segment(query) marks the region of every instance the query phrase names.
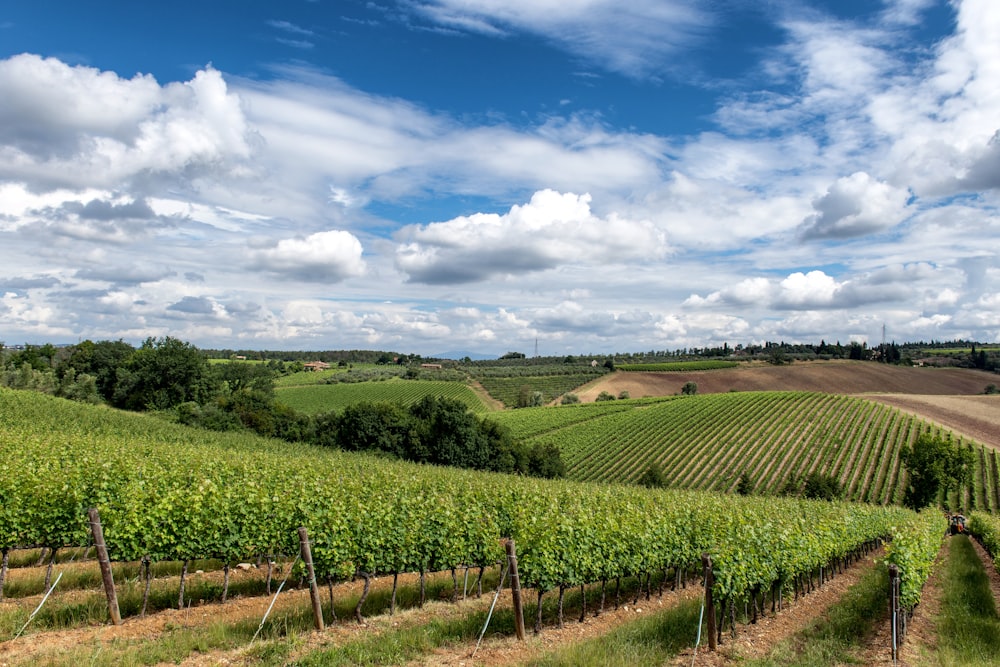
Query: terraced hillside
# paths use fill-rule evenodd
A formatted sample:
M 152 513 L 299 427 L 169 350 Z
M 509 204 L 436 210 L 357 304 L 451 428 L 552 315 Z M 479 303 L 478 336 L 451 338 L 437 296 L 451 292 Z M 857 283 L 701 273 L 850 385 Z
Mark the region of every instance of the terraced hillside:
M 571 478 L 590 481 L 636 481 L 652 464 L 660 467 L 670 487 L 732 492 L 741 474 L 748 474 L 758 493 L 777 493 L 787 482 L 817 471 L 840 479 L 849 499 L 886 504 L 901 500 L 906 474 L 899 461 L 900 449 L 923 431 L 943 432 L 942 427 L 884 404 L 858 397 L 808 392 L 741 392 L 638 401 L 620 401 L 518 411 L 494 416 L 531 441 L 555 444 L 562 451 Z M 977 450 L 977 469 L 971 486 L 947 500 L 952 507 L 998 510 L 997 451 L 944 430 L 945 435 Z

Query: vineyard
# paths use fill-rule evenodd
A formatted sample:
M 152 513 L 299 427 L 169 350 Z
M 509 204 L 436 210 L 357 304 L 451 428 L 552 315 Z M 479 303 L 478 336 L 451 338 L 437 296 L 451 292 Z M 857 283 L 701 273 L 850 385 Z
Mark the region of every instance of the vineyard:
M 602 366 L 593 366 L 577 364 L 549 364 L 545 365 L 511 366 L 484 366 L 468 367 L 468 371 L 486 390 L 489 394 L 510 408 L 521 406 L 525 394 L 539 393 L 539 403 L 549 403 L 587 383 L 599 378 L 609 371 Z
M 803 392 L 740 392 L 659 399 L 643 399 L 514 411 L 492 416 L 530 442 L 553 443 L 560 447 L 571 478 L 583 481 L 635 481 L 651 466 L 659 467 L 670 487 L 731 493 L 744 473 L 752 480 L 755 492 L 776 494 L 789 483 L 815 472 L 833 476 L 842 483 L 847 499 L 888 505 L 901 501 L 906 479 L 899 457 L 901 449 L 914 441 L 921 431 L 941 432 L 939 428 L 889 406 L 857 397 Z M 974 448 L 976 465 L 972 483 L 941 499 L 947 508 L 994 511 L 1000 508 L 997 451 L 956 438 L 961 445 Z
M 325 412 L 339 412 L 349 405 L 363 401 L 397 403 L 407 406 L 417 403 L 426 396 L 444 397 L 462 402 L 474 413 L 482 414 L 487 412 L 487 408 L 477 395 L 465 384 L 456 382 L 393 379 L 379 382 L 368 382 L 353 384 L 317 384 L 302 386 L 279 387 L 275 393 L 281 402 L 298 411 L 309 414 Z
M 702 553 L 712 556 L 714 584 L 711 588 L 721 618 L 734 622 L 736 605 L 804 594 L 823 576 L 866 553 L 881 539 L 896 534 L 889 558 L 903 569 L 907 603 L 913 604 L 928 570 L 928 540 L 906 537 L 939 533 L 940 515 L 920 515 L 892 506 L 753 498 L 680 490 L 653 491 L 627 486 L 545 481 L 405 464 L 226 433 L 208 433 L 110 409 L 72 403 L 37 394 L 0 390 L 0 546 L 6 558 L 15 548 L 46 547 L 53 562 L 57 553 L 92 543 L 87 508 L 98 508 L 110 559 L 117 562 L 161 564 L 178 561 L 184 574 L 193 559 L 215 559 L 227 566 L 242 562 L 289 560 L 300 550 L 297 528 L 307 528 L 318 580 L 336 582 L 377 576 L 450 571 L 457 591 L 456 569 L 491 568 L 504 559 L 501 537 L 511 537 L 516 542 L 521 584 L 536 591 L 536 628 L 542 629 L 543 596 L 558 593 L 560 626 L 564 594 L 582 587 L 604 586 L 627 579 L 645 587 L 678 581 L 701 569 Z M 611 422 L 624 429 L 627 416 L 656 415 L 670 407 L 712 403 L 687 398 L 597 406 L 593 412 L 560 408 L 539 436 Z M 780 396 L 781 402 L 809 404 L 809 396 Z M 28 612 L 18 606 L 12 612 L 20 621 Z M 178 606 L 184 606 L 183 573 Z

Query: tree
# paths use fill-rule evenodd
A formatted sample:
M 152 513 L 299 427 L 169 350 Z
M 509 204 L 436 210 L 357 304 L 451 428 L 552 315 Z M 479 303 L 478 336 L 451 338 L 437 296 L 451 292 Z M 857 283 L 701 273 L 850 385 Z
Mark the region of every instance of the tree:
M 607 391 L 601 391 L 599 395 L 595 398 L 595 402 L 608 401 L 615 400 L 615 396 Z
M 736 491 L 739 494 L 744 496 L 752 494 L 755 486 L 752 478 L 748 473 L 744 472 L 740 476 L 737 484 Z
M 687 381 L 683 386 L 681 392 L 684 395 L 696 395 L 698 388 L 697 383 L 691 381 Z
M 544 393 L 534 390 L 531 386 L 526 384 L 520 387 L 518 396 L 517 407 L 521 408 L 526 407 L 538 407 L 544 405 Z
M 842 498 L 843 494 L 843 488 L 839 480 L 834 476 L 817 472 L 812 472 L 807 476 L 804 487 L 803 496 L 808 499 L 816 499 L 832 501 Z
M 564 405 L 575 404 L 580 403 L 580 399 L 578 395 L 574 393 L 567 393 L 562 396 L 561 400 L 561 404 Z
M 664 475 L 662 468 L 655 463 L 651 463 L 644 472 L 637 482 L 640 485 L 649 488 L 662 488 L 667 485 L 667 481 Z
M 528 453 L 528 473 L 533 476 L 551 479 L 565 477 L 566 467 L 561 457 L 560 451 L 556 445 L 539 443 L 533 446 Z
M 86 374 L 94 377 L 98 392 L 105 401 L 111 402 L 114 396 L 117 379 L 117 372 L 135 352 L 135 348 L 120 339 L 116 341 L 104 341 L 94 342 L 86 340 L 74 346 L 69 357 L 57 370 L 60 378 L 71 369 L 78 374 Z
M 268 394 L 273 394 L 275 377 L 277 373 L 274 367 L 264 364 L 245 361 L 232 361 L 211 366 L 212 375 L 232 394 L 245 390 L 251 390 Z
M 216 385 L 210 377 L 207 361 L 195 346 L 171 337 L 158 339 L 148 338 L 117 371 L 116 384 L 112 401 L 118 407 L 131 410 L 162 410 L 171 408 L 188 401 L 203 403 L 212 396 Z
M 330 420 L 329 431 L 319 424 L 324 420 L 317 420 L 317 435 L 323 439 L 332 431 L 332 438 L 326 441 L 348 451 L 381 451 L 400 458 L 414 460 L 413 454 L 416 436 L 414 417 L 404 408 L 395 403 L 362 401 L 348 406 L 341 413 Z
M 956 447 L 938 435 L 923 432 L 911 446 L 905 447 L 901 453 L 901 459 L 907 470 L 908 478 L 903 501 L 906 506 L 915 509 L 920 509 L 933 503 L 942 489 L 946 492 L 967 482 L 974 467 L 974 456 L 971 448 Z

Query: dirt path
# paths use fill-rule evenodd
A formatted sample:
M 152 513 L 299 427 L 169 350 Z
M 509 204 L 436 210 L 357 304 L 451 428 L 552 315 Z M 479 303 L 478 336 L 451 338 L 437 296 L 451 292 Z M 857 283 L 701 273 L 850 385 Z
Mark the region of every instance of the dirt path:
M 0 643 L 0 663 L 3 667 L 36 664 L 49 656 L 83 645 L 109 644 L 118 640 L 139 640 L 154 641 L 168 631 L 187 628 L 197 628 L 219 623 L 235 624 L 249 620 L 260 621 L 271 602 L 272 596 L 232 598 L 226 604 L 214 603 L 192 606 L 182 610 L 170 609 L 151 614 L 144 618 L 134 617 L 128 618 L 119 626 L 105 625 L 56 630 L 29 631 L 20 638 Z M 278 597 L 272 612 L 272 617 L 294 610 L 300 611 L 310 607 L 309 589 L 296 589 L 286 587 Z M 339 600 L 360 594 L 363 584 L 360 580 L 334 586 L 334 597 Z M 364 626 L 359 626 L 352 620 L 334 626 L 336 635 L 364 631 Z M 392 590 L 392 576 L 373 579 L 372 590 Z M 408 574 L 399 577 L 399 587 L 416 585 L 420 575 Z M 67 594 L 73 596 L 94 595 L 88 591 L 75 591 Z M 328 604 L 327 589 L 321 586 L 324 605 Z M 221 573 L 206 573 L 198 576 L 221 577 Z M 219 662 L 201 662 L 203 655 L 195 664 L 222 664 Z M 437 573 L 434 577 L 450 579 L 450 575 Z M 276 589 L 280 579 L 275 582 Z
M 500 401 L 488 393 L 481 383 L 475 380 L 471 380 L 468 385 L 473 391 L 487 407 L 489 411 L 502 411 L 507 407 Z
M 899 667 L 916 667 L 929 664 L 938 664 L 934 657 L 937 652 L 938 639 L 937 620 L 940 613 L 943 593 L 942 572 L 950 545 L 947 538 L 943 543 L 936 560 L 932 572 L 923 589 L 920 602 L 908 624 L 907 635 L 900 651 Z M 874 638 L 864 656 L 864 665 L 891 665 L 890 655 L 885 647 L 890 646 L 891 636 L 891 625 L 887 622 L 880 627 L 878 635 Z M 1000 575 L 995 568 L 993 559 L 976 540 L 969 538 L 982 562 L 990 583 L 998 608 L 1000 608 Z
M 615 628 L 636 619 L 671 607 L 682 601 L 701 597 L 703 588 L 694 583 L 676 591 L 665 591 L 660 599 L 655 593 L 650 600 L 640 599 L 638 605 L 624 604 L 617 611 L 610 608 L 596 618 L 590 612 L 582 624 L 575 618 L 566 620 L 563 628 L 546 627 L 540 635 L 533 635 L 530 626 L 531 620 L 526 618 L 528 636 L 524 642 L 519 642 L 513 637 L 486 640 L 476 653 L 475 657 L 471 657 L 475 644 L 440 649 L 422 659 L 409 663 L 409 667 L 437 667 L 441 666 L 468 667 L 493 667 L 523 664 L 528 661 L 539 658 L 550 651 L 608 633 Z
M 739 626 L 736 640 L 729 638 L 727 630 L 717 652 L 709 653 L 703 644 L 694 657 L 696 667 L 719 667 L 741 664 L 747 660 L 766 657 L 776 645 L 804 629 L 841 598 L 883 554 L 882 550 L 878 550 L 850 566 L 844 573 L 825 583 L 823 587 L 803 598 L 786 604 L 780 613 L 763 617 L 754 625 Z M 679 667 L 692 665 L 693 650 L 685 650 L 671 664 Z

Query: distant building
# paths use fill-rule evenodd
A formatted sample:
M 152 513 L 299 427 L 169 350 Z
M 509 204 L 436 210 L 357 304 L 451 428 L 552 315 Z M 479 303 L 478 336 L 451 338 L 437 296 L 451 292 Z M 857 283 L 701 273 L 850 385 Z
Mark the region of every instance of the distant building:
M 441 364 L 431 363 L 422 363 L 420 368 L 431 369 L 435 369 L 439 370 L 443 368 Z
M 330 364 L 322 361 L 311 361 L 313 362 L 308 362 L 303 365 L 304 370 L 309 371 L 321 371 L 330 369 Z

